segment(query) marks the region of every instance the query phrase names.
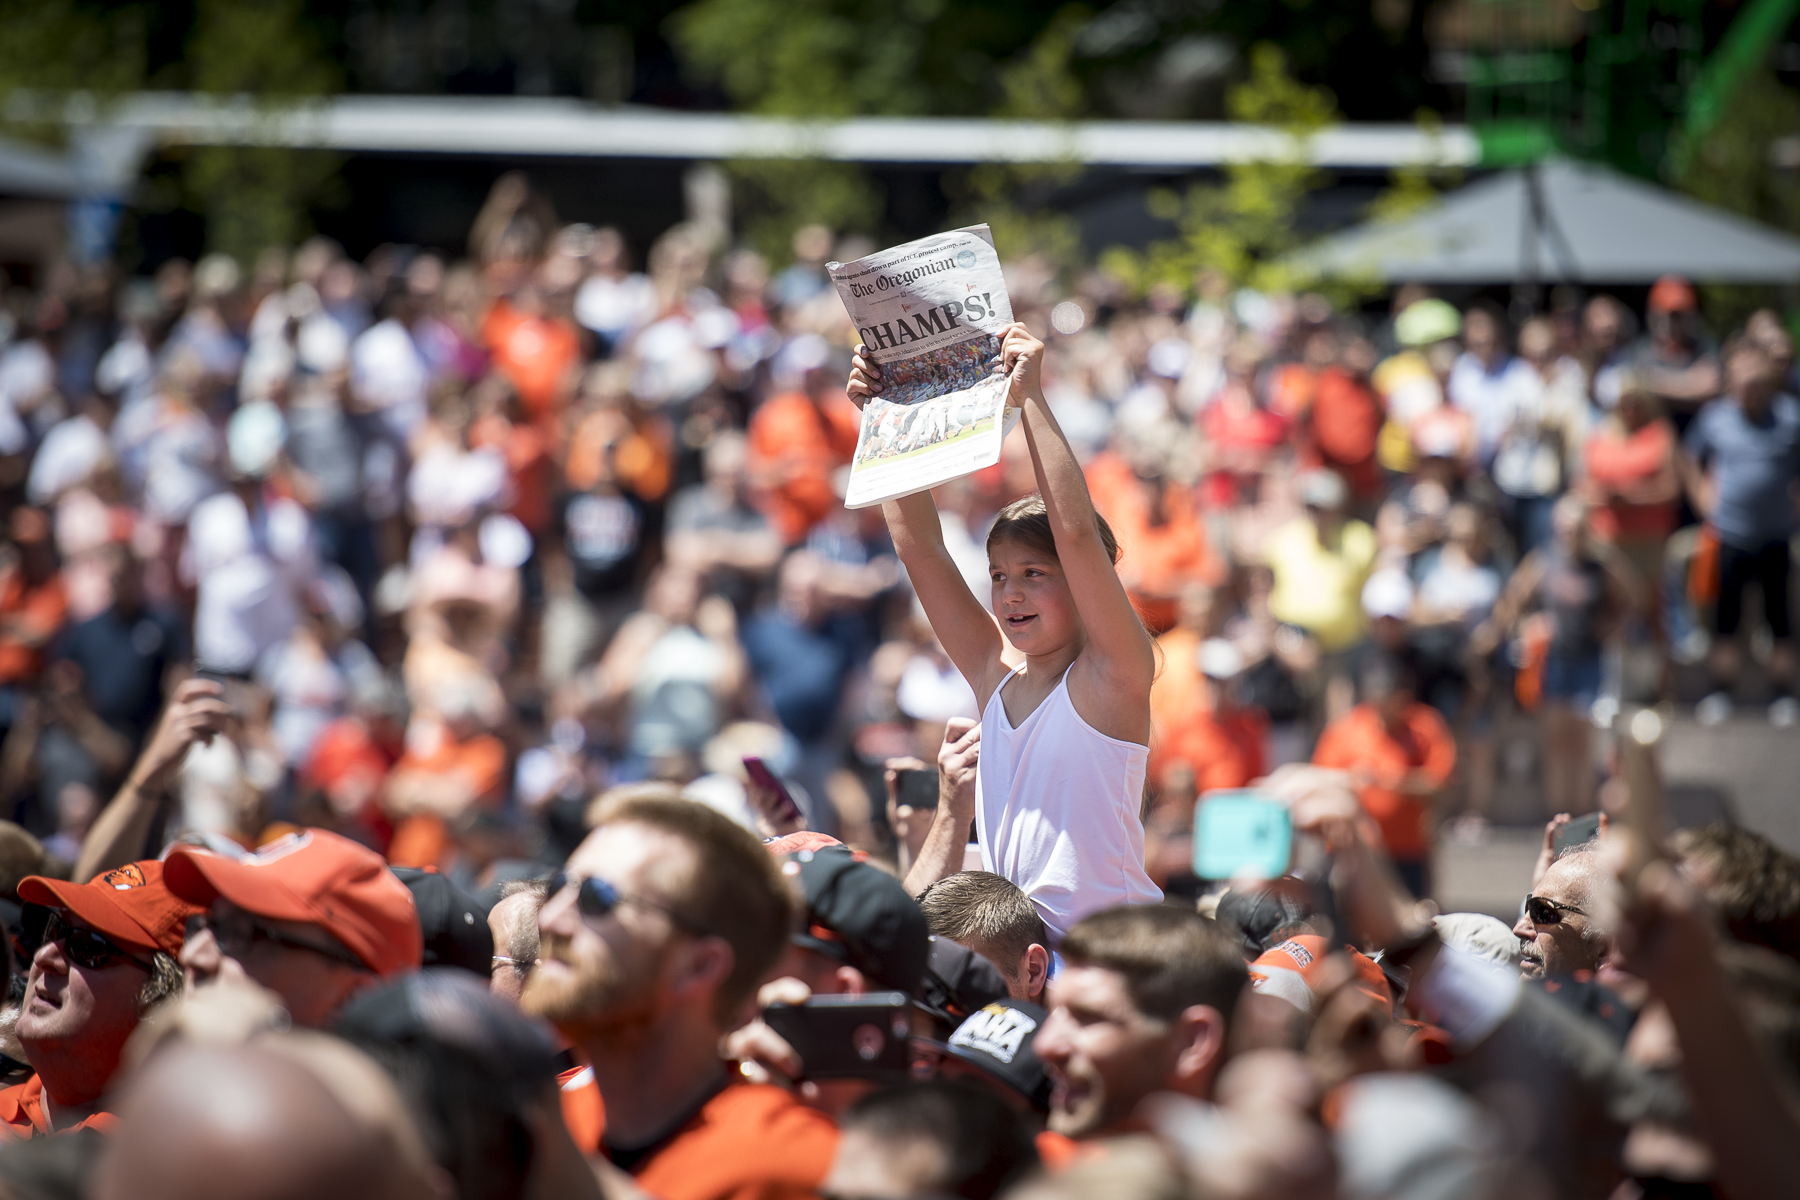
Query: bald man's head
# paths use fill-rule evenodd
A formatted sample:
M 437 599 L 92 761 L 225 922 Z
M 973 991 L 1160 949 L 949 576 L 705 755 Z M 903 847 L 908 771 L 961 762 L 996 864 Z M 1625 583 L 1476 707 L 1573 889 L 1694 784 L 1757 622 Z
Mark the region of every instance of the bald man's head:
M 98 1169 L 93 1193 L 97 1200 L 375 1200 L 432 1196 L 432 1186 L 394 1148 L 390 1131 L 347 1108 L 304 1059 L 268 1042 L 252 1042 L 236 1048 L 182 1043 L 154 1056 L 133 1082 L 117 1112 L 119 1129 Z

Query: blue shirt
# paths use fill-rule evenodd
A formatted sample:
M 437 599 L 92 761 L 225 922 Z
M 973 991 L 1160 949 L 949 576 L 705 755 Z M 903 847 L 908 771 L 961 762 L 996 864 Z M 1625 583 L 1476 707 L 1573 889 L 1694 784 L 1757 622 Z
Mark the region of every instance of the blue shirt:
M 1703 406 L 1686 432 L 1684 444 L 1688 453 L 1710 469 L 1718 491 L 1711 521 L 1723 542 L 1739 549 L 1754 550 L 1791 538 L 1795 527 L 1794 502 L 1789 488 L 1800 473 L 1800 399 L 1779 393 L 1762 422 L 1751 422 L 1734 398 L 1721 398 Z

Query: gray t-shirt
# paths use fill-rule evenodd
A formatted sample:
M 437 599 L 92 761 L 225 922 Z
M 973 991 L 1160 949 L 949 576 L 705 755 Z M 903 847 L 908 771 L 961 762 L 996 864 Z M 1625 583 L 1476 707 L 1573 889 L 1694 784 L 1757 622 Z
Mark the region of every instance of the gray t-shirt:
M 1718 490 L 1712 521 L 1722 541 L 1737 548 L 1751 550 L 1790 539 L 1795 529 L 1795 508 L 1790 487 L 1800 474 L 1800 399 L 1782 393 L 1775 397 L 1763 422 L 1752 423 L 1734 398 L 1722 398 L 1708 403 L 1699 411 L 1686 434 L 1684 445 L 1689 454 L 1710 468 Z

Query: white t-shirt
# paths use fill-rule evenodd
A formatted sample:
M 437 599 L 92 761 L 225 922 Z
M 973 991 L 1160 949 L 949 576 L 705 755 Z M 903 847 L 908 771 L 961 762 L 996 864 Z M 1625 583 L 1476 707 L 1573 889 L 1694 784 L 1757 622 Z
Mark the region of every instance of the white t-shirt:
M 1159 904 L 1163 894 L 1144 869 L 1144 830 L 1140 817 L 1149 748 L 1115 739 L 1096 731 L 1076 711 L 1068 692 L 1066 673 L 1048 697 L 1015 728 L 1006 717 L 1002 696 L 1005 684 L 995 690 L 983 712 L 977 782 L 977 826 L 984 868 L 1010 880 L 1028 894 L 1058 944 L 1076 922 L 1090 913 L 1121 904 Z

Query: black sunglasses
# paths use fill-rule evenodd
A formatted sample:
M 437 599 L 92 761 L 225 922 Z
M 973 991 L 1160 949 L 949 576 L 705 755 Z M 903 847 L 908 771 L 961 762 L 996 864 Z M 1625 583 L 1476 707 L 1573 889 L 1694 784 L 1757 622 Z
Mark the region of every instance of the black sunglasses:
M 60 909 L 50 909 L 45 917 L 41 935 L 29 948 L 33 955 L 42 945 L 61 941 L 67 960 L 87 970 L 103 970 L 121 958 L 148 971 L 154 971 L 153 963 L 130 952 L 97 931 L 71 924 Z
M 244 913 L 234 913 L 222 920 L 209 914 L 196 914 L 186 919 L 185 936 L 191 939 L 203 930 L 210 931 L 224 955 L 242 961 L 256 941 L 263 941 L 285 948 L 308 951 L 365 972 L 371 970 L 362 960 L 346 949 L 290 936 Z
M 709 935 L 709 930 L 668 906 L 635 897 L 626 896 L 607 881 L 591 875 L 578 879 L 560 870 L 548 882 L 547 896 L 554 897 L 572 884 L 576 886 L 576 909 L 584 918 L 597 919 L 607 916 L 621 906 L 636 906 L 664 913 L 679 929 L 697 936 Z
M 1534 895 L 1528 895 L 1523 903 L 1527 917 L 1536 925 L 1555 925 L 1561 922 L 1565 913 L 1573 913 L 1586 916 L 1585 910 Z

